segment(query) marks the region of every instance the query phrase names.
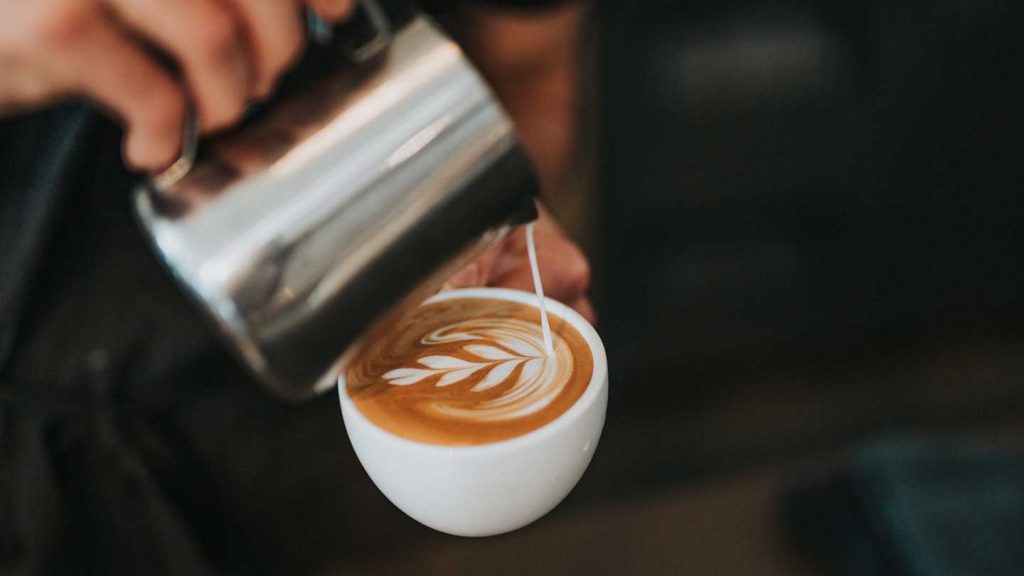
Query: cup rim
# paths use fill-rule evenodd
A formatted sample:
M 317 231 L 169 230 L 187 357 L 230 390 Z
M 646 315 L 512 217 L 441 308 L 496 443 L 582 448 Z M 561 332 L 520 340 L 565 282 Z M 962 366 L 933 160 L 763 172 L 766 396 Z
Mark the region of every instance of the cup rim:
M 405 445 L 412 449 L 442 453 L 450 457 L 470 457 L 485 452 L 516 450 L 526 446 L 543 442 L 583 416 L 597 401 L 604 387 L 608 386 L 606 353 L 602 341 L 595 328 L 577 312 L 560 302 L 546 297 L 545 302 L 548 312 L 556 315 L 567 321 L 580 332 L 592 352 L 593 360 L 593 372 L 584 392 L 568 409 L 553 420 L 520 436 L 483 444 L 465 445 L 451 445 L 433 444 L 405 438 L 378 426 L 362 414 L 348 395 L 344 370 L 338 375 L 338 389 L 343 415 L 346 419 L 346 432 L 350 434 L 347 417 L 351 415 L 363 428 L 392 442 Z M 476 287 L 450 290 L 439 293 L 424 301 L 423 305 L 459 298 L 500 299 L 526 304 L 539 308 L 535 293 L 509 288 Z

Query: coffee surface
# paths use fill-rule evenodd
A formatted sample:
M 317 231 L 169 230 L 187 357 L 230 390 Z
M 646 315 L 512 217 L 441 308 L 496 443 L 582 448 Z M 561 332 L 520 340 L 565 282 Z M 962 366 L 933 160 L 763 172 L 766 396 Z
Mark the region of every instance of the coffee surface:
M 580 398 L 590 381 L 593 370 L 593 356 L 585 339 L 568 321 L 549 313 L 555 356 L 546 356 L 537 307 L 501 299 L 455 298 L 421 306 L 408 317 L 375 334 L 351 362 L 346 372 L 346 388 L 357 409 L 377 426 L 411 440 L 440 445 L 476 445 L 510 439 L 546 425 L 570 408 Z

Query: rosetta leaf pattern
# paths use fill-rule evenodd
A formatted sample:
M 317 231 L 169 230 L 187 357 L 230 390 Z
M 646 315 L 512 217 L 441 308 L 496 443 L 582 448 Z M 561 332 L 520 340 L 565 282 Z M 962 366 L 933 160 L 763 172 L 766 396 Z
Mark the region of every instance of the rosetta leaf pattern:
M 434 355 L 422 357 L 417 361 L 428 368 L 436 370 L 442 370 L 477 367 L 477 363 L 450 356 L 440 356 Z
M 489 360 L 506 360 L 515 359 L 516 356 L 508 352 L 496 347 L 488 345 L 470 345 L 465 347 L 465 350 L 476 356 Z
M 520 378 L 535 376 L 540 366 L 540 358 L 537 351 L 519 342 L 502 343 L 505 348 L 487 344 L 472 344 L 464 346 L 463 350 L 481 360 L 475 361 L 448 355 L 427 355 L 417 359 L 418 367 L 393 369 L 383 374 L 383 378 L 390 384 L 398 386 L 409 386 L 440 376 L 436 381 L 435 386 L 441 388 L 458 384 L 483 371 L 484 377 L 470 390 L 474 392 L 482 392 L 495 387 L 508 380 L 519 366 L 524 367 L 520 372 Z

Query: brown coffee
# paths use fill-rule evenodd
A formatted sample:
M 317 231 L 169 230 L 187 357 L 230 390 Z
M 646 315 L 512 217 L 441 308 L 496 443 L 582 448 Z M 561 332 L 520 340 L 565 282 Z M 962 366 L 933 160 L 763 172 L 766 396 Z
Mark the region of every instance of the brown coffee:
M 590 382 L 593 369 L 593 357 L 589 345 L 576 328 L 560 317 L 549 313 L 555 354 L 547 357 L 537 307 L 501 299 L 455 298 L 421 306 L 410 316 L 377 333 L 353 359 L 346 372 L 347 390 L 358 410 L 378 427 L 414 441 L 444 445 L 475 445 L 509 439 L 530 432 L 554 420 L 578 400 Z

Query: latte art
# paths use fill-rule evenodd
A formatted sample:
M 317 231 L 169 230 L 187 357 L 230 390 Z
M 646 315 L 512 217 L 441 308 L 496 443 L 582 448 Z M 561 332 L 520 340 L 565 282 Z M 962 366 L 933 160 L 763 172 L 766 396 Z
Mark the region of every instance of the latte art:
M 523 434 L 556 418 L 578 399 L 589 381 L 593 364 L 584 339 L 570 324 L 556 317 L 551 316 L 554 354 L 547 356 L 536 307 L 513 302 L 466 298 L 450 300 L 424 306 L 405 322 L 373 338 L 346 372 L 348 391 L 358 409 L 377 425 L 407 438 L 438 444 L 475 444 L 500 440 Z
M 501 393 L 498 397 L 468 404 L 464 401 L 450 402 L 444 397 L 424 401 L 420 407 L 423 412 L 434 412 L 438 415 L 479 420 L 499 420 L 516 418 L 541 410 L 553 401 L 572 366 L 572 358 L 565 343 L 560 341 L 554 356 L 546 358 L 543 339 L 535 324 L 512 317 L 460 322 L 433 332 L 422 339 L 421 344 L 429 351 L 431 347 L 457 342 L 465 344 L 452 355 L 429 355 L 418 358 L 418 368 L 400 368 L 384 373 L 383 378 L 390 384 L 404 386 L 431 379 L 438 388 L 474 381 L 468 392 L 481 392 L 500 387 Z

